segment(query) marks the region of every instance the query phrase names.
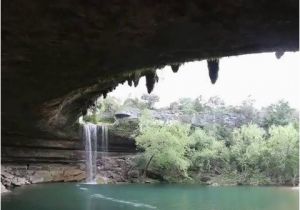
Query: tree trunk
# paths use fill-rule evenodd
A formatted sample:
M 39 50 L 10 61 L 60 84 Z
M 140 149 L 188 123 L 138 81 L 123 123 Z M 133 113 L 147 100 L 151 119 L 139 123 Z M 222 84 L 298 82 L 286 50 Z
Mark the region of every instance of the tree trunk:
M 144 169 L 143 178 L 147 177 L 146 176 L 146 173 L 151 161 L 152 161 L 152 160 L 154 156 L 155 155 L 152 155 L 146 165 Z

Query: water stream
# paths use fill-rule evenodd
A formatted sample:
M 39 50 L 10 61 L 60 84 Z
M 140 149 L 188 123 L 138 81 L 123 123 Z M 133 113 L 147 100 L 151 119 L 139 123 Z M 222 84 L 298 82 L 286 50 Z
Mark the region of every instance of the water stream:
M 101 151 L 106 153 L 107 151 L 108 153 L 108 127 L 105 125 L 97 125 L 89 123 L 83 125 L 83 141 L 85 142 L 85 146 L 86 168 L 86 183 L 93 184 L 97 183 L 96 182 L 95 177 L 96 179 L 97 169 L 97 160 L 98 142 L 99 132 L 101 132 Z
M 108 153 L 108 129 L 107 125 L 101 125 L 102 141 L 101 140 L 102 144 L 102 151 L 106 153 L 107 151 Z

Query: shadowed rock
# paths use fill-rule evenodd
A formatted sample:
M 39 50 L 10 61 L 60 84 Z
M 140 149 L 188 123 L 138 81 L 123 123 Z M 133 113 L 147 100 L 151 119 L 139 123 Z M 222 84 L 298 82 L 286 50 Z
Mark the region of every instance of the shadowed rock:
M 285 52 L 283 51 L 279 51 L 275 52 L 275 55 L 277 59 L 279 59 L 283 56 Z
M 147 91 L 149 94 L 153 91 L 155 83 L 156 82 L 158 77 L 157 76 L 155 72 L 156 71 L 148 71 L 148 73 L 147 71 L 145 75 L 146 79 L 146 83 Z
M 207 62 L 207 64 L 209 72 L 209 76 L 212 84 L 216 84 L 215 83 L 218 78 L 219 64 L 219 59 L 208 59 Z
M 174 73 L 177 73 L 179 69 L 180 65 L 178 64 L 175 64 L 171 65 L 171 68 Z
M 232 0 L 148 1 L 123 0 L 109 1 L 85 1 L 75 0 L 71 2 L 67 0 L 54 1 L 18 0 L 2 0 L 2 11 L 2 56 L 2 88 L 1 93 L 3 98 L 1 106 L 2 135 L 15 134 L 34 136 L 56 136 L 69 137 L 77 134 L 76 127 L 77 120 L 89 99 L 96 100 L 101 94 L 106 95 L 109 88 L 113 88 L 121 82 L 128 80 L 128 75 L 161 66 L 219 57 L 233 56 L 251 53 L 286 51 L 297 51 L 299 47 L 299 0 L 292 0 L 236 1 Z M 148 76 L 148 92 L 152 91 L 155 79 L 153 75 Z M 139 80 L 135 79 L 134 83 L 135 87 Z

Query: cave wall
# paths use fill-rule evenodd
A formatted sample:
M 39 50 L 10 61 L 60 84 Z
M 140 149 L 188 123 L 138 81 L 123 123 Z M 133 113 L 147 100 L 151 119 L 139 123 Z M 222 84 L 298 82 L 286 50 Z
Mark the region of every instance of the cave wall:
M 2 49 L 1 58 L 1 143 L 2 149 L 1 160 L 6 172 L 8 182 L 23 183 L 34 180 L 56 180 L 56 174 L 60 181 L 68 180 L 75 181 L 85 179 L 82 164 L 84 159 L 84 145 L 80 139 L 78 117 L 85 113 L 98 97 L 111 91 L 120 83 L 127 81 L 136 85 L 141 76 L 147 76 L 148 90 L 152 89 L 156 81 L 155 70 L 170 64 L 175 73 L 181 63 L 200 60 L 214 60 L 227 56 L 266 52 L 275 52 L 279 55 L 286 51 L 299 51 L 299 0 L 194 0 L 186 1 L 180 0 L 154 1 L 120 0 L 103 1 L 87 0 L 62 0 L 58 1 L 44 0 L 2 0 L 1 33 Z M 110 154 L 130 154 L 135 151 L 133 140 L 125 141 L 117 134 L 111 142 Z M 117 162 L 122 162 L 122 158 L 112 162 L 120 172 Z M 28 169 L 27 163 L 35 167 L 33 174 Z M 118 171 L 112 177 L 122 177 Z
M 29 184 L 53 182 L 75 182 L 84 181 L 86 177 L 85 150 L 85 143 L 81 138 L 70 139 L 48 138 L 41 138 L 25 136 L 7 135 L 2 139 L 1 146 L 1 192 L 6 192 L 14 187 Z M 136 146 L 133 138 L 115 133 L 113 129 L 108 131 L 108 148 L 107 152 L 103 152 L 101 138 L 101 132 L 98 133 L 97 156 L 97 175 L 96 179 L 101 183 L 131 182 L 137 179 L 138 173 L 134 167 L 135 162 L 133 161 L 136 156 Z M 79 131 L 78 137 L 82 135 Z
M 19 136 L 32 136 L 40 138 L 75 138 L 77 134 L 76 120 L 93 102 L 99 96 L 108 92 L 121 82 L 147 74 L 154 69 L 168 65 L 177 65 L 184 62 L 252 53 L 295 51 L 299 49 L 298 29 L 299 25 L 299 0 L 261 0 L 237 0 L 145 1 L 128 0 L 98 1 L 64 0 L 60 1 L 14 0 L 3 0 L 2 5 L 2 101 L 2 138 L 12 135 Z
M 1 165 L 1 193 L 8 192 L 15 187 L 31 184 L 42 183 L 65 182 L 85 182 L 86 174 L 85 164 L 81 163 L 72 163 L 74 164 L 66 163 L 32 163 L 28 164 L 15 162 L 13 163 L 6 163 Z M 136 155 L 119 153 L 114 155 L 110 153 L 109 156 L 102 157 L 97 160 L 97 173 L 95 179 L 98 184 L 115 183 L 119 183 L 140 182 L 139 178 L 141 174 L 135 164 Z
M 51 138 L 42 138 L 23 136 L 10 135 L 6 135 L 2 140 L 1 145 L 1 163 L 20 163 L 24 164 L 41 163 L 55 163 L 70 164 L 85 163 L 85 142 L 80 138 L 69 139 Z M 108 131 L 108 152 L 111 154 L 132 154 L 136 153 L 136 147 L 134 139 L 132 137 L 119 134 L 112 129 Z M 102 152 L 101 131 L 98 135 L 97 149 L 98 151 L 98 157 L 102 157 Z M 83 135 L 78 131 L 78 138 Z

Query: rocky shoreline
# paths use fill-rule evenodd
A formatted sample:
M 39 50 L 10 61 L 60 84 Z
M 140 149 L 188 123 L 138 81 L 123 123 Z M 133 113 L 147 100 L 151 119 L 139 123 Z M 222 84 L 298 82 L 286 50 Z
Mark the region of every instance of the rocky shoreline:
M 24 185 L 40 183 L 63 182 L 80 182 L 85 180 L 86 176 L 84 163 L 70 163 L 66 164 L 56 163 L 43 163 L 21 164 L 3 163 L 1 169 L 1 192 L 7 192 L 15 187 Z M 137 155 L 128 154 L 123 155 L 110 155 L 99 158 L 97 162 L 97 171 L 96 180 L 98 184 L 113 183 L 126 183 L 139 182 L 140 172 L 134 165 L 134 160 Z

